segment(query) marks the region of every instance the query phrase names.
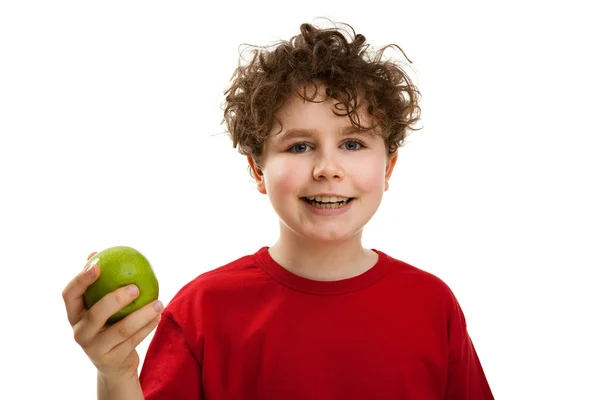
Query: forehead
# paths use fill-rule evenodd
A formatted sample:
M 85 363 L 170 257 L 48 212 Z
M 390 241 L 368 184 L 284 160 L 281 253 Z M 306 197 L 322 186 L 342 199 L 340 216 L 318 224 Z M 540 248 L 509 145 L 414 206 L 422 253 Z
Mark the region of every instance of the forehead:
M 339 131 L 343 133 L 348 133 L 352 131 L 358 131 L 353 126 L 344 105 L 337 100 L 329 97 L 324 94 L 324 89 L 320 87 L 316 97 L 312 98 L 314 91 L 314 86 L 311 93 L 308 88 L 306 97 L 311 98 L 311 100 L 304 99 L 296 93 L 288 98 L 280 109 L 275 114 L 275 120 L 269 136 L 275 136 L 290 129 L 302 130 L 311 132 L 328 131 Z M 373 118 L 366 110 L 366 106 L 362 105 L 356 110 L 357 115 L 353 117 L 363 127 L 370 127 L 374 122 Z

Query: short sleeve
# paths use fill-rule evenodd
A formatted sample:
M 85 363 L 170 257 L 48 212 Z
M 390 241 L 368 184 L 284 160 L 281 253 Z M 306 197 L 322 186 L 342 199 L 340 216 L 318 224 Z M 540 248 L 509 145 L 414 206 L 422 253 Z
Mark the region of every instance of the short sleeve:
M 181 328 L 173 318 L 164 312 L 147 351 L 140 376 L 140 383 L 146 400 L 170 400 L 175 399 L 186 400 L 191 399 L 196 400 L 203 399 L 202 392 L 202 373 L 201 364 L 196 358 L 190 349 Z
M 448 376 L 446 390 L 445 400 L 493 400 L 494 398 L 488 383 L 476 351 L 467 330 L 466 321 L 462 310 L 456 298 L 452 294 L 452 300 L 450 308 L 450 317 L 448 325 L 449 349 L 450 347 Z

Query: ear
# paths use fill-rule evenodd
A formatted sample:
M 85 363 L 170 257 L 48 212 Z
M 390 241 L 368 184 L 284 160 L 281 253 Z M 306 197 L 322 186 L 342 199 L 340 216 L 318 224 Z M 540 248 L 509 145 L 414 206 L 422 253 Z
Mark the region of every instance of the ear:
M 385 187 L 384 191 L 387 191 L 389 188 L 389 179 L 390 179 L 395 166 L 396 162 L 398 158 L 398 153 L 396 153 L 393 157 L 389 158 L 387 162 L 385 176 Z
M 247 158 L 251 171 L 256 181 L 258 191 L 263 194 L 267 194 L 266 192 L 266 188 L 264 180 L 264 176 L 262 171 L 256 164 L 254 160 L 251 155 L 248 155 Z

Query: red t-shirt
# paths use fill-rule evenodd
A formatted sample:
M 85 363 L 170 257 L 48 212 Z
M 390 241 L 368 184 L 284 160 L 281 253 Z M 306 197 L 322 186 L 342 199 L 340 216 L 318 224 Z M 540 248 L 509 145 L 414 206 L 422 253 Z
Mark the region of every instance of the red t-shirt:
M 377 263 L 362 275 L 339 281 L 314 281 L 294 275 L 275 262 L 264 246 L 255 253 L 199 276 L 181 289 L 166 308 L 147 351 L 140 378 L 146 400 L 200 399 L 207 400 L 338 400 L 364 399 L 467 400 L 486 400 L 494 398 L 466 328 L 466 322 L 460 306 L 449 287 L 438 277 L 375 250 L 379 256 Z

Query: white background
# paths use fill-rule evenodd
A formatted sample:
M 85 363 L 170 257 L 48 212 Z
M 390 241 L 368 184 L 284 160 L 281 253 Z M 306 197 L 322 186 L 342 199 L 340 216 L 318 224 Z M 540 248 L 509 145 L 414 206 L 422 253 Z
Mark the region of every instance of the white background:
M 183 285 L 198 275 L 275 242 L 278 232 L 277 215 L 251 182 L 244 157 L 236 153 L 223 129 L 220 105 L 242 43 L 265 44 L 296 35 L 300 24 L 322 16 L 349 23 L 375 47 L 396 42 L 413 62 L 411 74 L 422 93 L 422 130 L 410 135 L 378 213 L 366 227 L 363 243 L 441 277 L 453 290 L 465 312 L 470 333 L 496 399 L 600 399 L 599 292 L 595 271 L 600 267 L 599 244 L 599 78 L 597 14 L 584 1 L 438 2 L 415 1 L 327 3 L 323 1 L 173 2 L 143 1 L 21 1 L 3 1 L 0 8 L 0 217 L 2 376 L 0 399 L 95 399 L 95 369 L 74 341 L 61 296 L 62 289 L 83 266 L 89 253 L 116 245 L 135 246 L 151 260 L 160 282 L 161 298 L 166 304 Z M 138 347 L 143 358 L 151 337 Z

